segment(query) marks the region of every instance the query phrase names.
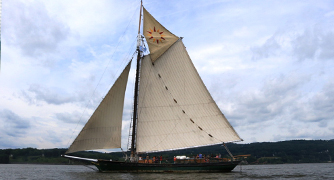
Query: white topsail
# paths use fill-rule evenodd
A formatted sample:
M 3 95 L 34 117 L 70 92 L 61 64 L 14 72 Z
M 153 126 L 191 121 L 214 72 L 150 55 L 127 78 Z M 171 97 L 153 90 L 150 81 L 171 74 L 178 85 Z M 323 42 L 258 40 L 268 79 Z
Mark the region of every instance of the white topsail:
M 156 20 L 144 7 L 143 10 L 144 19 L 143 28 L 143 33 L 146 39 L 146 41 L 149 47 L 151 60 L 153 62 L 161 56 L 172 44 L 176 42 L 179 38 L 173 34 L 169 31 Z
M 136 146 L 137 152 L 161 151 L 171 149 L 175 149 L 215 144 L 224 142 L 239 141 L 241 140 L 238 135 L 221 112 L 202 81 L 193 64 L 181 40 L 175 43 L 161 56 L 152 64 L 150 56 L 145 56 L 141 63 L 139 96 Z
M 91 117 L 74 141 L 66 153 L 68 153 L 87 150 L 102 149 L 120 148 L 121 146 L 122 114 L 123 115 L 124 98 L 128 76 L 131 64 L 131 61 L 123 71 Z

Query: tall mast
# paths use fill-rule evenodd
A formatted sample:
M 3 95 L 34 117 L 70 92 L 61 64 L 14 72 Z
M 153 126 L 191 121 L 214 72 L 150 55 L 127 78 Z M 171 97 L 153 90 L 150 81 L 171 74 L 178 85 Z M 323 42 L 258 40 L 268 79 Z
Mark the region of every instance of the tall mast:
M 135 84 L 134 103 L 133 119 L 132 132 L 132 137 L 131 150 L 131 154 L 132 160 L 134 156 L 135 158 L 136 151 L 135 147 L 136 133 L 137 115 L 138 94 L 139 82 L 140 61 L 141 59 L 140 51 L 141 41 L 140 29 L 141 23 L 142 1 L 141 0 L 140 13 L 139 20 L 139 24 L 137 40 L 137 57 L 136 76 Z

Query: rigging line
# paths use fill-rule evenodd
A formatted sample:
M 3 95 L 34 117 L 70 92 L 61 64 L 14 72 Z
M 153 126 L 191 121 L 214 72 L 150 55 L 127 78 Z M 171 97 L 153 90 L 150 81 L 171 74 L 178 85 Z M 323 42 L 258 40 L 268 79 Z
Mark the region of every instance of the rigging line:
M 234 157 L 227 147 L 225 143 L 223 141 L 223 145 L 230 156 L 231 156 L 233 162 L 234 158 Z
M 124 69 L 120 67 L 126 67 L 127 64 L 132 60 L 133 60 L 134 55 L 136 52 L 135 50 L 134 53 L 130 56 L 131 53 L 130 53 L 133 49 L 133 48 L 131 45 L 128 51 L 124 57 L 120 59 L 122 59 L 122 61 L 119 66 L 119 67 L 115 73 L 115 74 L 119 74 L 122 73 L 118 71 L 122 70 Z M 111 88 L 108 86 L 106 86 L 104 91 L 102 92 L 109 92 L 107 91 Z M 137 40 L 135 39 L 131 44 L 135 44 L 133 43 Z M 129 58 L 130 60 L 130 61 L 128 60 Z M 131 56 L 131 60 L 130 58 Z
M 133 45 L 129 47 L 129 49 L 122 58 L 119 59 L 122 59 L 122 63 L 121 61 L 119 68 L 116 70 L 115 74 L 119 74 L 120 69 L 121 71 L 124 70 L 120 67 L 125 67 L 128 63 L 129 61 L 127 60 L 131 58 L 129 57 L 132 57 L 130 61 L 133 59 L 134 55 L 136 52 L 136 51 L 130 56 L 131 53 L 130 52 L 134 50 L 132 49 L 136 49 L 134 45 Z M 135 43 L 137 39 L 136 37 L 135 37 L 133 42 L 130 44 L 135 44 Z M 104 92 L 107 92 L 110 88 L 108 87 L 107 86 Z M 132 20 L 133 21 L 133 16 L 132 19 L 128 25 L 127 27 L 128 29 L 128 27 Z M 125 30 L 121 38 L 120 38 L 121 40 L 123 36 L 126 31 Z M 117 46 L 116 49 L 114 52 L 115 53 L 117 49 Z M 136 14 L 132 15 L 134 16 Z M 111 58 L 112 60 L 112 57 Z
M 132 126 L 133 116 L 131 116 L 131 119 L 129 125 L 128 137 L 127 135 L 128 139 L 127 144 L 127 148 L 125 149 L 129 150 L 130 143 L 131 139 L 130 140 L 130 134 L 131 134 L 131 138 L 132 138 L 132 133 L 131 133 L 132 131 Z M 133 103 L 132 104 L 133 106 Z M 133 110 L 132 111 L 133 113 Z
M 182 8 L 182 10 L 176 11 L 171 12 L 173 13 L 169 13 L 159 14 L 154 17 L 157 19 L 161 19 L 165 17 L 169 17 L 174 16 L 179 17 L 183 15 L 179 15 L 185 12 L 195 12 L 199 10 L 197 9 L 203 9 L 205 7 L 211 6 L 215 6 L 215 4 L 220 4 L 223 2 L 220 0 L 216 0 L 218 1 L 206 1 L 206 3 L 201 3 L 193 4 L 190 6 L 186 6 L 190 8 Z M 155 8 L 156 6 L 156 1 L 147 2 L 146 0 L 145 5 L 145 7 L 152 7 L 151 5 L 152 3 Z M 151 8 L 146 8 L 149 9 Z M 185 7 L 184 5 L 183 7 Z
M 133 57 L 131 58 L 132 60 L 134 56 L 136 52 L 136 50 L 135 50 L 133 54 L 131 56 L 131 51 L 134 51 L 132 50 L 137 48 L 133 48 L 135 47 L 135 43 L 137 39 L 135 38 L 137 37 L 135 37 L 131 44 L 132 44 L 134 45 L 130 46 L 128 52 L 126 53 L 125 54 L 123 58 L 122 64 L 123 63 L 125 62 L 126 65 L 128 62 L 127 60 L 131 57 Z M 123 67 L 122 65 L 121 67 Z
M 124 155 L 127 155 L 123 149 L 122 148 L 121 146 L 121 150 Z
M 204 103 L 199 103 L 187 104 L 183 104 L 184 106 L 188 106 L 203 105 L 214 104 L 214 102 L 206 102 Z M 154 106 L 157 107 L 168 107 L 166 106 L 161 105 L 159 106 Z M 141 108 L 150 108 L 150 106 L 144 106 Z M 204 117 L 206 116 L 201 116 Z
M 128 140 L 127 141 L 127 145 L 126 149 L 129 150 L 129 144 L 131 147 L 132 141 L 133 132 L 132 134 L 133 124 L 133 120 L 134 104 L 134 99 L 131 98 L 132 109 L 131 118 L 130 116 L 129 130 L 127 136 Z M 133 94 L 134 92 L 133 96 L 135 93 L 135 84 L 136 78 L 133 78 L 132 81 L 132 88 L 129 87 L 128 89 L 132 89 L 133 87 Z M 137 56 L 137 50 L 135 50 L 133 54 L 132 55 L 132 60 L 136 54 Z M 136 49 L 138 48 L 134 48 Z M 130 137 L 131 135 L 131 139 Z
M 100 83 L 106 71 L 106 70 L 108 67 L 111 61 L 111 60 L 115 54 L 115 52 L 116 52 L 121 41 L 121 40 L 125 34 L 125 33 L 127 30 L 129 26 L 133 20 L 136 13 L 134 13 L 127 26 L 126 25 L 126 29 L 124 30 L 122 35 L 120 39 L 119 39 L 114 52 L 113 53 L 107 64 L 107 65 L 102 74 L 92 94 L 90 98 L 88 99 L 92 99 L 92 98 L 96 91 L 98 86 Z M 83 112 L 80 117 L 76 125 L 75 129 L 77 129 L 79 123 L 82 119 L 83 115 L 86 111 L 89 103 L 87 102 Z M 70 143 L 74 133 L 74 130 L 73 130 L 68 142 L 66 145 L 68 147 Z
M 134 100 L 135 99 L 131 98 L 131 102 L 132 106 L 131 105 L 132 109 L 131 112 L 132 112 L 131 114 L 129 126 L 129 129 L 127 137 L 128 137 L 127 148 L 125 149 L 129 150 L 129 144 L 131 147 L 131 142 L 132 140 L 130 138 L 130 133 L 132 138 L 132 129 L 130 129 L 134 127 L 132 127 L 133 119 L 134 104 Z M 133 89 L 133 94 L 135 90 L 135 87 L 134 87 L 136 79 L 134 78 L 133 77 L 132 82 L 131 84 L 134 85 L 130 88 L 130 86 L 128 89 Z M 132 59 L 135 56 L 137 51 L 134 51 L 133 56 L 132 54 Z

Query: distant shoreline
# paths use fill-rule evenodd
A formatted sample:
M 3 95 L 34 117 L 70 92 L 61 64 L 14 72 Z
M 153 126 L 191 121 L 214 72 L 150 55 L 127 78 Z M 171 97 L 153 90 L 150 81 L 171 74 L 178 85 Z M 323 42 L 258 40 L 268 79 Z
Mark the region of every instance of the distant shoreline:
M 240 155 L 246 163 L 242 165 L 278 164 L 291 164 L 314 163 L 330 163 L 329 161 L 333 162 L 334 154 L 334 140 L 290 140 L 292 141 L 270 142 L 255 143 L 247 144 L 227 143 L 227 145 L 234 156 Z M 22 149 L 0 149 L 0 164 L 37 164 L 62 165 L 75 164 L 83 164 L 61 157 L 68 150 L 65 148 L 44 149 L 28 148 L 24 148 Z M 200 153 L 213 157 L 218 154 L 222 154 L 222 157 L 230 158 L 228 154 L 221 145 L 210 146 L 193 148 L 155 153 L 148 153 L 150 157 L 162 155 L 164 160 L 167 160 L 173 163 L 173 157 L 179 155 L 184 155 L 188 157 L 193 157 Z M 71 155 L 80 157 L 98 159 L 112 159 L 116 161 L 120 161 L 124 160 L 124 154 L 130 152 L 119 152 L 105 153 L 90 151 L 80 152 L 72 153 Z M 250 156 L 245 157 L 243 156 L 247 154 Z

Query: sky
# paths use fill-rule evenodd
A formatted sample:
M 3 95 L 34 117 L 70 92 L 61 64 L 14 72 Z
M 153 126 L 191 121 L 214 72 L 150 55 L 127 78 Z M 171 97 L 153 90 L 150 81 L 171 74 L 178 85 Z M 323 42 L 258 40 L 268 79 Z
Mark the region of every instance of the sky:
M 221 110 L 244 141 L 238 143 L 272 142 L 299 139 L 316 140 L 321 139 L 325 140 L 334 139 L 334 2 L 325 0 L 281 0 L 255 1 L 232 0 L 206 1 L 176 0 L 162 1 L 144 0 L 143 5 L 158 21 L 177 36 L 184 37 L 183 41 L 193 62 L 209 91 Z M 68 148 L 72 142 L 135 52 L 136 38 L 138 28 L 140 0 L 101 0 L 97 1 L 79 0 L 2 0 L 1 39 L 0 106 L 0 149 L 13 148 Z M 133 100 L 135 66 L 133 62 L 131 69 L 126 94 L 122 130 L 122 148 L 126 150 Z

